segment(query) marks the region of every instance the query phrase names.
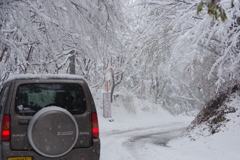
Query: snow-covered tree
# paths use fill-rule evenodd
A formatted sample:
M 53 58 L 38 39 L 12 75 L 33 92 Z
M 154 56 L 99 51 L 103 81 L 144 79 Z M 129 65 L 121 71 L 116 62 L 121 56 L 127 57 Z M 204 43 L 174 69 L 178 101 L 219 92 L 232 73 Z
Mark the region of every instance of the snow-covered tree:
M 70 57 L 75 57 L 76 74 L 80 74 L 89 80 L 90 82 L 102 84 L 103 80 L 103 73 L 106 67 L 113 58 L 118 56 L 122 50 L 124 41 L 120 41 L 128 30 L 121 10 L 122 5 L 121 1 L 97 0 L 90 1 L 64 0 L 55 1 L 53 0 L 42 0 L 30 1 L 32 0 L 17 1 L 1 0 L 0 5 L 0 41 L 1 59 L 0 64 L 3 71 L 0 76 L 2 80 L 11 73 L 24 73 L 28 72 L 45 73 L 64 73 L 69 72 Z
M 116 90 L 123 89 L 136 94 L 140 98 L 145 99 L 162 105 L 174 114 L 180 113 L 202 107 L 204 103 L 226 87 L 239 83 L 239 23 L 239 1 L 235 0 L 230 1 L 226 0 L 216 1 L 187 0 L 183 1 L 179 0 L 89 0 L 80 1 L 74 0 L 38 0 L 34 1 L 28 0 L 1 0 L 0 5 L 0 71 L 1 83 L 12 73 L 25 73 L 29 72 L 40 73 L 65 73 L 74 72 L 72 67 L 76 66 L 75 73 L 84 76 L 89 82 L 92 88 L 104 88 L 104 73 L 107 67 L 113 69 L 110 81 L 110 89 L 113 95 Z
M 185 110 L 191 110 L 195 108 L 201 107 L 216 94 L 229 85 L 233 85 L 238 82 L 239 76 L 238 66 L 239 60 L 238 55 L 239 31 L 238 16 L 239 1 L 228 1 L 224 0 L 216 2 L 211 6 L 202 6 L 201 12 L 198 11 L 199 4 L 206 3 L 199 0 L 192 1 L 177 1 L 143 0 L 141 1 L 129 1 L 130 12 L 128 14 L 135 18 L 129 18 L 129 23 L 134 32 L 129 59 L 131 59 L 130 70 L 125 83 L 126 86 L 131 88 L 133 92 L 138 93 L 140 97 L 148 99 L 155 99 L 155 103 L 162 103 L 173 113 L 179 113 Z M 219 10 L 216 14 L 219 18 L 214 17 L 215 15 L 207 13 L 209 8 Z

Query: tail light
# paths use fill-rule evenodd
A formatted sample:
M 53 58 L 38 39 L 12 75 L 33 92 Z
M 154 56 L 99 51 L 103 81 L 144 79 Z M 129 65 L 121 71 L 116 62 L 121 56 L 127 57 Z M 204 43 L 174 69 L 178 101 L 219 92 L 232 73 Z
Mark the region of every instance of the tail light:
M 99 132 L 98 121 L 97 114 L 96 113 L 92 113 L 92 119 L 91 117 L 92 121 L 92 137 L 94 138 L 98 138 L 99 136 Z
M 3 115 L 2 125 L 1 138 L 3 140 L 10 140 L 10 134 L 11 136 L 10 127 L 10 117 L 11 119 L 10 115 Z

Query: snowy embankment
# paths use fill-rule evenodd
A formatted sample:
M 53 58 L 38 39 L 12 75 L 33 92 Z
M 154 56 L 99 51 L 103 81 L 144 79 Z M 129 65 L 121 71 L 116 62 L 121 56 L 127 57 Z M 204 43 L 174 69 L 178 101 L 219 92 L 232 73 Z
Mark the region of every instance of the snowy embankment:
M 158 134 L 166 135 L 168 139 L 175 136 L 182 135 L 183 129 L 189 126 L 194 117 L 184 116 L 174 116 L 159 106 L 148 102 L 131 97 L 126 97 L 124 98 L 118 97 L 116 101 L 111 104 L 112 112 L 112 118 L 103 118 L 102 101 L 102 97 L 101 93 L 95 93 L 94 97 L 98 112 L 100 130 L 101 146 L 101 160 L 113 160 L 111 159 L 120 160 L 124 159 L 135 160 L 147 159 L 160 160 L 193 160 L 215 160 L 213 159 L 222 160 L 230 159 L 233 160 L 240 160 L 240 155 L 239 148 L 240 140 L 239 136 L 240 130 L 240 126 L 239 115 L 237 119 L 236 114 L 240 115 L 239 110 L 233 115 L 229 114 L 230 121 L 226 123 L 226 127 L 223 131 L 213 135 L 200 136 L 199 134 L 191 133 L 191 136 L 195 136 L 194 140 L 190 138 L 189 135 L 174 139 L 167 143 L 167 145 L 161 145 L 152 141 L 156 140 L 156 136 L 154 140 L 152 137 Z M 198 128 L 199 130 L 196 129 L 192 132 L 202 133 L 203 128 Z M 177 131 L 179 133 L 173 133 Z
M 184 155 L 188 154 L 189 155 L 193 154 L 192 158 L 197 158 L 207 160 L 227 160 L 225 159 L 234 160 L 240 160 L 240 154 L 239 150 L 240 140 L 239 136 L 240 130 L 240 91 L 237 91 L 228 95 L 219 103 L 214 103 L 217 101 L 213 101 L 208 108 L 204 108 L 205 112 L 201 113 L 197 116 L 201 118 L 195 120 L 189 127 L 187 132 L 185 132 L 183 136 L 177 139 L 171 141 L 168 145 L 175 150 L 179 151 Z M 210 110 L 213 114 L 209 119 L 205 120 L 201 116 L 205 114 L 210 114 Z M 200 119 L 203 122 L 199 122 Z

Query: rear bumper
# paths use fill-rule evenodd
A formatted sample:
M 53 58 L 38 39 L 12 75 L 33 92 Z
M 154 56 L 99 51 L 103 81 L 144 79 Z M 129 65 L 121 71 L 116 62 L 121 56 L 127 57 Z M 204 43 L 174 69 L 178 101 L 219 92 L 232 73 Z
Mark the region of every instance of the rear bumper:
M 63 156 L 55 158 L 50 158 L 44 157 L 40 155 L 34 151 L 30 150 L 26 151 L 17 151 L 11 150 L 9 141 L 0 141 L 1 143 L 1 158 L 0 160 L 7 160 L 8 157 L 33 157 L 34 160 L 99 160 L 100 158 L 100 139 L 96 139 L 93 139 L 93 143 L 92 147 L 87 148 L 73 149 L 69 152 Z

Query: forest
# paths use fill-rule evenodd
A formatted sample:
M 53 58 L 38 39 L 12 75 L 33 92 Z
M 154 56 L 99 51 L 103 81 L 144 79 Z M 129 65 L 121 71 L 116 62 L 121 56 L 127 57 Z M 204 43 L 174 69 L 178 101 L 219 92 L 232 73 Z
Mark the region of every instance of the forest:
M 116 96 L 123 95 L 134 96 L 162 106 L 174 115 L 190 112 L 194 110 L 200 110 L 209 100 L 239 83 L 240 41 L 240 4 L 239 0 L 107 0 L 20 0 L 0 0 L 0 86 L 11 74 L 23 74 L 27 73 L 38 74 L 44 74 L 48 73 L 55 74 L 69 73 L 83 76 L 88 82 L 92 90 L 105 90 L 106 73 L 111 69 L 111 73 L 108 79 L 113 102 Z

